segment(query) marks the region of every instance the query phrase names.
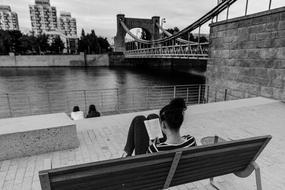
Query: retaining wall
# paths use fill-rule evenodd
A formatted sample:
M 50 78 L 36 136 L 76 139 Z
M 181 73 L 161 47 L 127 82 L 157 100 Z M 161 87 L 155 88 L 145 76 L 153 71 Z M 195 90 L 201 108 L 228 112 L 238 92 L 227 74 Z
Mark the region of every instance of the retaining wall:
M 226 21 L 218 22 L 210 25 L 210 53 L 207 68 L 207 83 L 211 86 L 215 86 L 219 89 L 229 88 L 228 97 L 234 99 L 240 97 L 250 97 L 258 95 L 271 98 L 280 99 L 285 99 L 285 7 L 280 8 L 255 14 Z M 221 96 L 224 97 L 223 90 Z
M 109 58 L 108 54 L 92 55 L 88 55 L 84 56 L 84 54 L 79 54 L 81 55 L 44 55 L 14 56 L 0 56 L 0 67 L 58 67 L 56 66 L 62 67 L 66 66 L 70 67 L 95 66 L 109 66 Z

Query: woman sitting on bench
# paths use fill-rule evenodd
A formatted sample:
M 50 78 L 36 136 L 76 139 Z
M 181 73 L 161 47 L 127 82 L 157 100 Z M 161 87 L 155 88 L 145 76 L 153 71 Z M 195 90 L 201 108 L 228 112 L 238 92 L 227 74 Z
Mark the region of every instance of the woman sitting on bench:
M 184 99 L 180 98 L 177 98 L 172 100 L 169 104 L 162 108 L 159 113 L 159 116 L 155 114 L 150 114 L 147 118 L 144 116 L 136 116 L 132 121 L 129 130 L 126 144 L 124 149 L 125 153 L 123 156 L 131 156 L 135 149 L 135 155 L 158 152 L 161 151 L 166 151 L 181 148 L 185 148 L 197 145 L 194 137 L 190 135 L 182 136 L 180 134 L 180 128 L 183 122 L 184 118 L 184 111 L 187 109 Z M 150 144 L 149 138 L 144 122 L 146 120 L 155 119 L 160 118 L 160 123 L 161 129 L 163 133 L 164 138 L 156 140 Z

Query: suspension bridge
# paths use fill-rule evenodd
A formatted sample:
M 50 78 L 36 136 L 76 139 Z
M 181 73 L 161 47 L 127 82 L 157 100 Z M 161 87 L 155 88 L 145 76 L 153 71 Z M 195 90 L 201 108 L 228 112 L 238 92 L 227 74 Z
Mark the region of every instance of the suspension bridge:
M 217 5 L 211 10 L 203 16 L 179 32 L 172 34 L 165 30 L 160 23 L 160 17 L 157 16 L 150 19 L 127 18 L 122 14 L 117 15 L 117 34 L 114 39 L 115 43 L 115 52 L 123 52 L 126 58 L 157 58 L 176 59 L 174 58 L 183 59 L 194 59 L 207 60 L 209 56 L 209 42 L 200 42 L 201 28 L 204 24 L 211 22 L 218 22 L 219 15 L 224 11 L 226 11 L 226 20 L 228 20 L 230 7 L 238 0 L 218 0 Z M 149 38 L 150 39 L 141 39 L 130 31 L 134 28 L 142 28 Z M 190 33 L 198 29 L 198 40 L 194 42 L 189 40 Z M 127 33 L 134 40 L 132 41 L 125 43 L 125 37 Z M 245 11 L 245 15 L 247 15 L 248 4 L 248 0 L 246 0 Z M 271 7 L 271 0 L 269 0 L 269 11 Z M 188 39 L 184 38 L 188 35 Z

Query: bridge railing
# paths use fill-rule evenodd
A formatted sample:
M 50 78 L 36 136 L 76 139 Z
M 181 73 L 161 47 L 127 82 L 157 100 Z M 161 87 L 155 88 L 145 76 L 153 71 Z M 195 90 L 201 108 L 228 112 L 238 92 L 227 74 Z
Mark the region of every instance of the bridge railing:
M 79 106 L 81 110 L 87 113 L 89 105 L 92 104 L 96 105 L 98 110 L 105 115 L 146 110 L 159 109 L 168 103 L 172 99 L 176 97 L 183 97 L 188 105 L 201 104 L 212 102 L 231 100 L 258 96 L 258 94 L 230 89 L 226 89 L 200 84 L 192 84 L 190 85 L 162 86 L 151 86 L 136 88 L 125 88 L 121 89 L 115 88 L 109 89 L 87 90 L 59 91 L 37 92 L 30 92 L 14 93 L 0 94 L 0 118 L 16 117 L 40 114 L 56 113 L 61 112 L 65 112 L 69 114 L 72 110 L 73 106 Z
M 185 58 L 193 57 L 197 58 L 206 59 L 208 58 L 208 53 L 209 43 L 201 43 L 199 44 L 185 44 L 166 46 L 160 46 L 148 48 L 138 49 L 131 50 L 125 51 L 125 55 L 127 58 L 136 57 L 140 58 L 143 57 L 155 58 L 159 58 L 161 57 L 166 58 L 170 57 L 170 58 L 174 57 Z

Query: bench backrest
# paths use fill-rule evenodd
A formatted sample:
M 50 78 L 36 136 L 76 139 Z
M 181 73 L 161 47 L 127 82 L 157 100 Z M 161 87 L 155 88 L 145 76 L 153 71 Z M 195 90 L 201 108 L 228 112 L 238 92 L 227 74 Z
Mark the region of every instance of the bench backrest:
M 200 146 L 192 148 L 182 149 L 178 149 L 174 151 L 124 158 L 91 163 L 49 170 L 41 171 L 40 176 L 41 183 L 43 190 L 63 190 L 82 189 L 86 190 L 93 189 L 107 190 L 130 189 L 136 189 L 153 190 L 162 189 L 166 186 L 174 186 L 195 181 L 232 173 L 244 170 L 251 162 L 255 160 L 264 148 L 271 138 L 271 136 L 264 136 L 262 137 L 257 137 L 235 141 L 220 143 L 214 145 Z

